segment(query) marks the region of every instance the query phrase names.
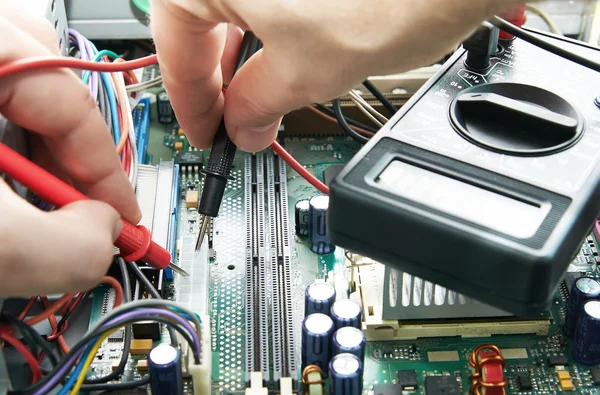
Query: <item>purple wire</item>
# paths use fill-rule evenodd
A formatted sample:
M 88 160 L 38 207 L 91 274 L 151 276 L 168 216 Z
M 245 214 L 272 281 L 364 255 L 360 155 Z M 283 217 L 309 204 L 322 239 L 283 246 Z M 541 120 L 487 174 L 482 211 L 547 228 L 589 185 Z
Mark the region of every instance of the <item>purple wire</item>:
M 138 318 L 142 316 L 153 315 L 159 315 L 164 316 L 173 320 L 184 327 L 191 334 L 196 352 L 200 355 L 200 341 L 197 333 L 188 321 L 171 311 L 165 309 L 155 308 L 140 308 L 120 315 L 104 323 L 101 327 L 104 328 L 119 322 L 133 318 Z M 67 374 L 68 370 L 72 368 L 76 361 L 86 348 L 84 348 L 69 358 L 66 364 L 43 386 L 34 393 L 34 395 L 41 395 L 49 393 L 51 389 L 57 386 L 62 377 L 63 377 Z
M 87 39 L 77 31 L 73 29 L 69 29 L 69 34 L 76 39 L 77 43 L 81 56 L 82 60 L 90 61 L 93 57 L 93 50 Z M 94 72 L 91 75 L 88 85 L 91 91 L 94 98 L 97 98 L 98 94 L 98 86 L 99 82 L 98 78 L 98 74 Z

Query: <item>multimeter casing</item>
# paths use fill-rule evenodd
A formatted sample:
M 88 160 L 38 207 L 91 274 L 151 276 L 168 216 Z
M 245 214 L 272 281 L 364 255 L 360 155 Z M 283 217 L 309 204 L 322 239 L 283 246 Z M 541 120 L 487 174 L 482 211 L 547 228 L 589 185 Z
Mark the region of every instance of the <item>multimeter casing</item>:
M 334 244 L 523 317 L 533 316 L 547 309 L 567 267 L 579 250 L 600 212 L 600 110 L 593 101 L 600 93 L 600 74 L 554 55 L 518 39 L 501 42 L 502 51 L 492 56 L 490 70 L 475 73 L 465 65 L 466 51 L 460 49 L 444 66 L 359 152 L 333 181 L 330 190 L 330 203 L 327 222 L 330 238 Z M 507 83 L 527 85 L 550 92 L 567 101 L 577 110 L 583 131 L 575 142 L 556 151 L 530 155 L 490 149 L 466 138 L 453 125 L 450 111 L 455 98 L 476 86 Z M 577 42 L 534 31 L 542 38 L 599 61 L 600 52 Z

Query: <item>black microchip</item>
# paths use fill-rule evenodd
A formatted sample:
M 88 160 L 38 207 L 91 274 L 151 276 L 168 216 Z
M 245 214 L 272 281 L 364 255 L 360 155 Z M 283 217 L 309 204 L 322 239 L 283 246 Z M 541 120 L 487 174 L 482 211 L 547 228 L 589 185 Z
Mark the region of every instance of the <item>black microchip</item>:
M 344 165 L 332 165 L 328 167 L 323 171 L 323 180 L 325 184 L 329 186 L 330 184 L 333 180 L 341 171 L 344 167 Z
M 533 389 L 533 384 L 531 380 L 528 376 L 518 376 L 517 379 L 518 384 L 521 391 L 529 391 Z
M 427 376 L 425 379 L 425 394 L 430 395 L 460 395 L 460 387 L 458 382 L 455 376 Z
M 132 325 L 133 338 L 138 339 L 144 339 L 161 340 L 161 331 L 160 324 L 156 322 L 144 321 L 142 322 L 137 322 Z
M 418 389 L 417 372 L 414 370 L 400 370 L 397 372 L 398 378 L 398 383 L 402 388 L 402 390 L 413 389 Z
M 595 367 L 590 370 L 592 381 L 592 383 L 595 385 L 600 385 L 600 367 Z
M 549 356 L 547 357 L 548 365 L 551 367 L 569 365 L 569 361 L 567 357 L 563 355 L 559 355 L 561 356 Z
M 177 156 L 175 162 L 183 166 L 199 166 L 199 168 L 202 168 L 204 159 L 203 151 L 180 151 Z
M 398 384 L 384 384 L 380 385 L 374 385 L 373 390 L 374 395 L 398 395 L 402 393 L 402 387 Z

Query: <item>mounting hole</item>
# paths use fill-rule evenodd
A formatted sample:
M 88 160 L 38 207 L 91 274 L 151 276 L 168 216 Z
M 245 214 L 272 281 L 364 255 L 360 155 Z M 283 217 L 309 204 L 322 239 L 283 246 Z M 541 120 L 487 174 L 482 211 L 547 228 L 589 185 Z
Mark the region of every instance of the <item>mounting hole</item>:
M 233 265 L 228 265 L 227 268 L 229 270 L 234 270 L 235 268 L 235 266 Z

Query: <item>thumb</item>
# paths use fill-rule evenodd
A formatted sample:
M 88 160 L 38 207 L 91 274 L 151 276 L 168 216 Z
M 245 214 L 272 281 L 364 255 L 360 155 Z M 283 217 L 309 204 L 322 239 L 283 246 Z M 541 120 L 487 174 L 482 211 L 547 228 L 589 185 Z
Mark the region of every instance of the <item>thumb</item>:
M 250 58 L 237 72 L 227 90 L 224 113 L 227 130 L 233 142 L 241 149 L 251 152 L 257 152 L 267 147 L 275 140 L 282 117 L 289 112 L 310 103 L 308 98 L 294 81 L 295 71 L 289 67 L 278 67 L 274 61 L 268 57 L 268 53 L 263 49 Z

